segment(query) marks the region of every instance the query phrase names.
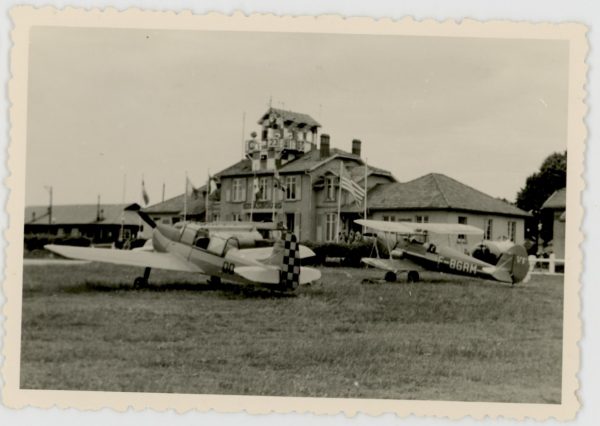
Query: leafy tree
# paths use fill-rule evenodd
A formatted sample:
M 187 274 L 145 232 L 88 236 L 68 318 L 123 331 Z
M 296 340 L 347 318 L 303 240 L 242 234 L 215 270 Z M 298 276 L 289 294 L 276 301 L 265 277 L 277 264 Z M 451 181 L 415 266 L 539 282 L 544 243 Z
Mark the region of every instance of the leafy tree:
M 544 220 L 543 214 L 540 210 L 543 204 L 553 192 L 566 186 L 566 177 L 567 151 L 562 152 L 556 152 L 548 156 L 544 161 L 538 171 L 529 176 L 526 180 L 525 186 L 518 192 L 516 204 L 520 208 L 533 214 L 533 219 L 529 221 L 527 228 L 526 237 L 531 238 L 536 236 L 537 232 L 537 224 Z M 544 223 L 542 237 L 545 240 L 551 237 L 551 228 Z

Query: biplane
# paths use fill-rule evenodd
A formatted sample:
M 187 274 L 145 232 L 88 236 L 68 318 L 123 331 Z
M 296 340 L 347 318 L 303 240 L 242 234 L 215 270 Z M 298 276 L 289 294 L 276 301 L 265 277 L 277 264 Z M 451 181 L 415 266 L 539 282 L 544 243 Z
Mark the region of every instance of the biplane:
M 529 260 L 525 248 L 519 245 L 484 241 L 470 252 L 461 251 L 449 245 L 438 244 L 428 241 L 429 234 L 457 235 L 470 235 L 483 236 L 483 231 L 473 226 L 462 224 L 395 222 L 359 219 L 354 222 L 377 232 L 377 240 L 388 250 L 388 258 L 364 258 L 360 260 L 367 265 L 387 271 L 384 277 L 386 281 L 396 281 L 399 273 L 407 272 L 407 282 L 417 282 L 420 278 L 419 271 L 433 271 L 468 276 L 514 284 L 528 280 L 530 268 Z
M 46 245 L 45 248 L 64 257 L 76 259 L 144 267 L 144 275 L 135 278 L 134 287 L 143 287 L 147 285 L 152 268 L 196 273 L 210 276 L 209 283 L 219 284 L 221 279 L 240 284 L 252 284 L 266 286 L 272 289 L 288 291 L 296 289 L 298 285 L 305 284 L 318 280 L 321 276 L 320 271 L 313 268 L 301 266 L 301 260 L 315 255 L 310 249 L 299 244 L 295 235 L 284 230 L 280 231 L 281 237 L 273 242 L 266 240 L 253 225 L 204 225 L 191 223 L 175 226 L 155 223 L 148 215 L 137 208 L 137 213 L 152 229 L 152 237 L 149 243 L 139 249 L 129 250 L 122 250 L 60 245 Z

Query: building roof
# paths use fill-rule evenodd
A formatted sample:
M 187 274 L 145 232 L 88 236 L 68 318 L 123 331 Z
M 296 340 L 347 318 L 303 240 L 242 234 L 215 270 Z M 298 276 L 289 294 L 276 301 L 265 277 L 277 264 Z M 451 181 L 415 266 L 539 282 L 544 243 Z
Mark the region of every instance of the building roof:
M 530 214 L 509 203 L 493 197 L 442 174 L 431 173 L 405 183 L 398 183 L 382 184 L 375 187 L 369 194 L 368 204 L 370 209 L 424 210 L 428 209 L 439 210 L 456 210 L 489 213 L 512 216 L 528 217 Z
M 123 210 L 128 204 L 100 204 L 101 216 L 101 220 L 97 221 L 98 212 L 98 208 L 97 204 L 79 204 L 77 205 L 54 205 L 52 208 L 52 224 L 71 224 L 75 225 L 92 224 L 121 225 L 122 217 L 125 225 L 139 225 L 139 216 L 134 212 Z M 25 224 L 48 225 L 48 206 L 30 206 L 25 208 Z
M 542 206 L 542 209 L 566 209 L 566 187 L 561 189 L 557 190 L 546 200 Z
M 147 213 L 152 214 L 183 214 L 184 206 L 184 193 L 171 198 L 144 208 L 142 210 Z M 205 192 L 206 185 L 196 189 L 201 195 L 198 196 L 188 195 L 187 200 L 187 210 L 186 214 L 191 215 L 195 215 L 203 213 L 205 209 L 204 190 Z
M 258 122 L 260 125 L 272 113 L 278 115 L 283 118 L 284 122 L 286 121 L 290 121 L 296 124 L 305 124 L 309 127 L 321 127 L 321 125 L 309 115 L 307 114 L 290 111 L 271 107 L 263 115 Z
M 279 170 L 280 174 L 295 173 L 301 173 L 314 170 L 336 159 L 344 159 L 357 162 L 358 166 L 350 169 L 353 179 L 359 180 L 363 178 L 364 174 L 364 163 L 360 156 L 348 152 L 337 148 L 332 148 L 328 157 L 323 160 L 320 156 L 320 151 L 316 149 L 310 151 L 283 165 Z M 262 170 L 254 172 L 252 170 L 251 160 L 245 159 L 238 162 L 218 173 L 217 176 L 221 177 L 258 175 L 266 174 L 268 175 L 273 174 L 273 170 Z M 395 180 L 390 172 L 379 168 L 374 167 L 369 165 L 369 174 L 377 174 L 387 176 Z M 358 171 L 353 170 L 360 167 Z

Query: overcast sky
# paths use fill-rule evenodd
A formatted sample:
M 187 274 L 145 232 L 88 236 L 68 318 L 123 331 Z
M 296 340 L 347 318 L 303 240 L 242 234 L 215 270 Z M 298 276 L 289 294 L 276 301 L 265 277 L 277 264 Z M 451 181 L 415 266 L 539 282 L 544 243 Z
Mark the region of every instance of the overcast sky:
M 205 183 L 207 172 L 215 173 L 242 158 L 242 119 L 245 112 L 245 134 L 258 129 L 257 120 L 268 107 L 270 97 L 274 106 L 309 114 L 323 125 L 322 132 L 330 134 L 332 146 L 350 151 L 353 137 L 363 140 L 363 153 L 372 165 L 390 170 L 402 182 L 433 172 L 443 173 L 494 196 L 512 199 L 548 154 L 566 149 L 568 44 L 559 41 L 387 36 L 282 34 L 59 28 L 36 28 L 31 33 L 28 115 L 26 205 L 48 204 L 47 184 L 54 187 L 54 203 L 95 203 L 99 193 L 103 202 L 122 202 L 125 173 L 125 201 L 139 201 L 142 174 L 152 203 L 160 201 L 164 181 L 167 198 L 183 192 L 185 170 L 197 187 Z

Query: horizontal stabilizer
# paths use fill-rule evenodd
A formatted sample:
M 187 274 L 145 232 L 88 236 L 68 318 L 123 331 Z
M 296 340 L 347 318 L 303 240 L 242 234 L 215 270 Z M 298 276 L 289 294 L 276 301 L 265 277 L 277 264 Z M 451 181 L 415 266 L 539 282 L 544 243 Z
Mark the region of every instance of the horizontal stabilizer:
M 193 264 L 170 253 L 163 253 L 143 251 L 121 250 L 71 246 L 65 245 L 53 245 L 52 244 L 44 246 L 48 250 L 58 254 L 67 258 L 127 265 L 179 271 L 203 273 L 203 271 Z
M 253 248 L 241 249 L 236 253 L 241 257 L 258 261 L 264 261 L 268 259 L 272 256 L 273 252 L 273 247 L 262 247 L 260 248 Z M 315 253 L 309 248 L 305 246 L 301 245 L 299 246 L 298 257 L 301 259 L 307 258 L 315 256 Z
M 248 280 L 260 284 L 280 284 L 280 270 L 276 268 L 255 266 L 240 266 L 235 268 L 234 272 L 239 275 Z M 306 284 L 320 279 L 321 273 L 318 269 L 306 267 L 300 267 L 300 273 L 299 284 Z

